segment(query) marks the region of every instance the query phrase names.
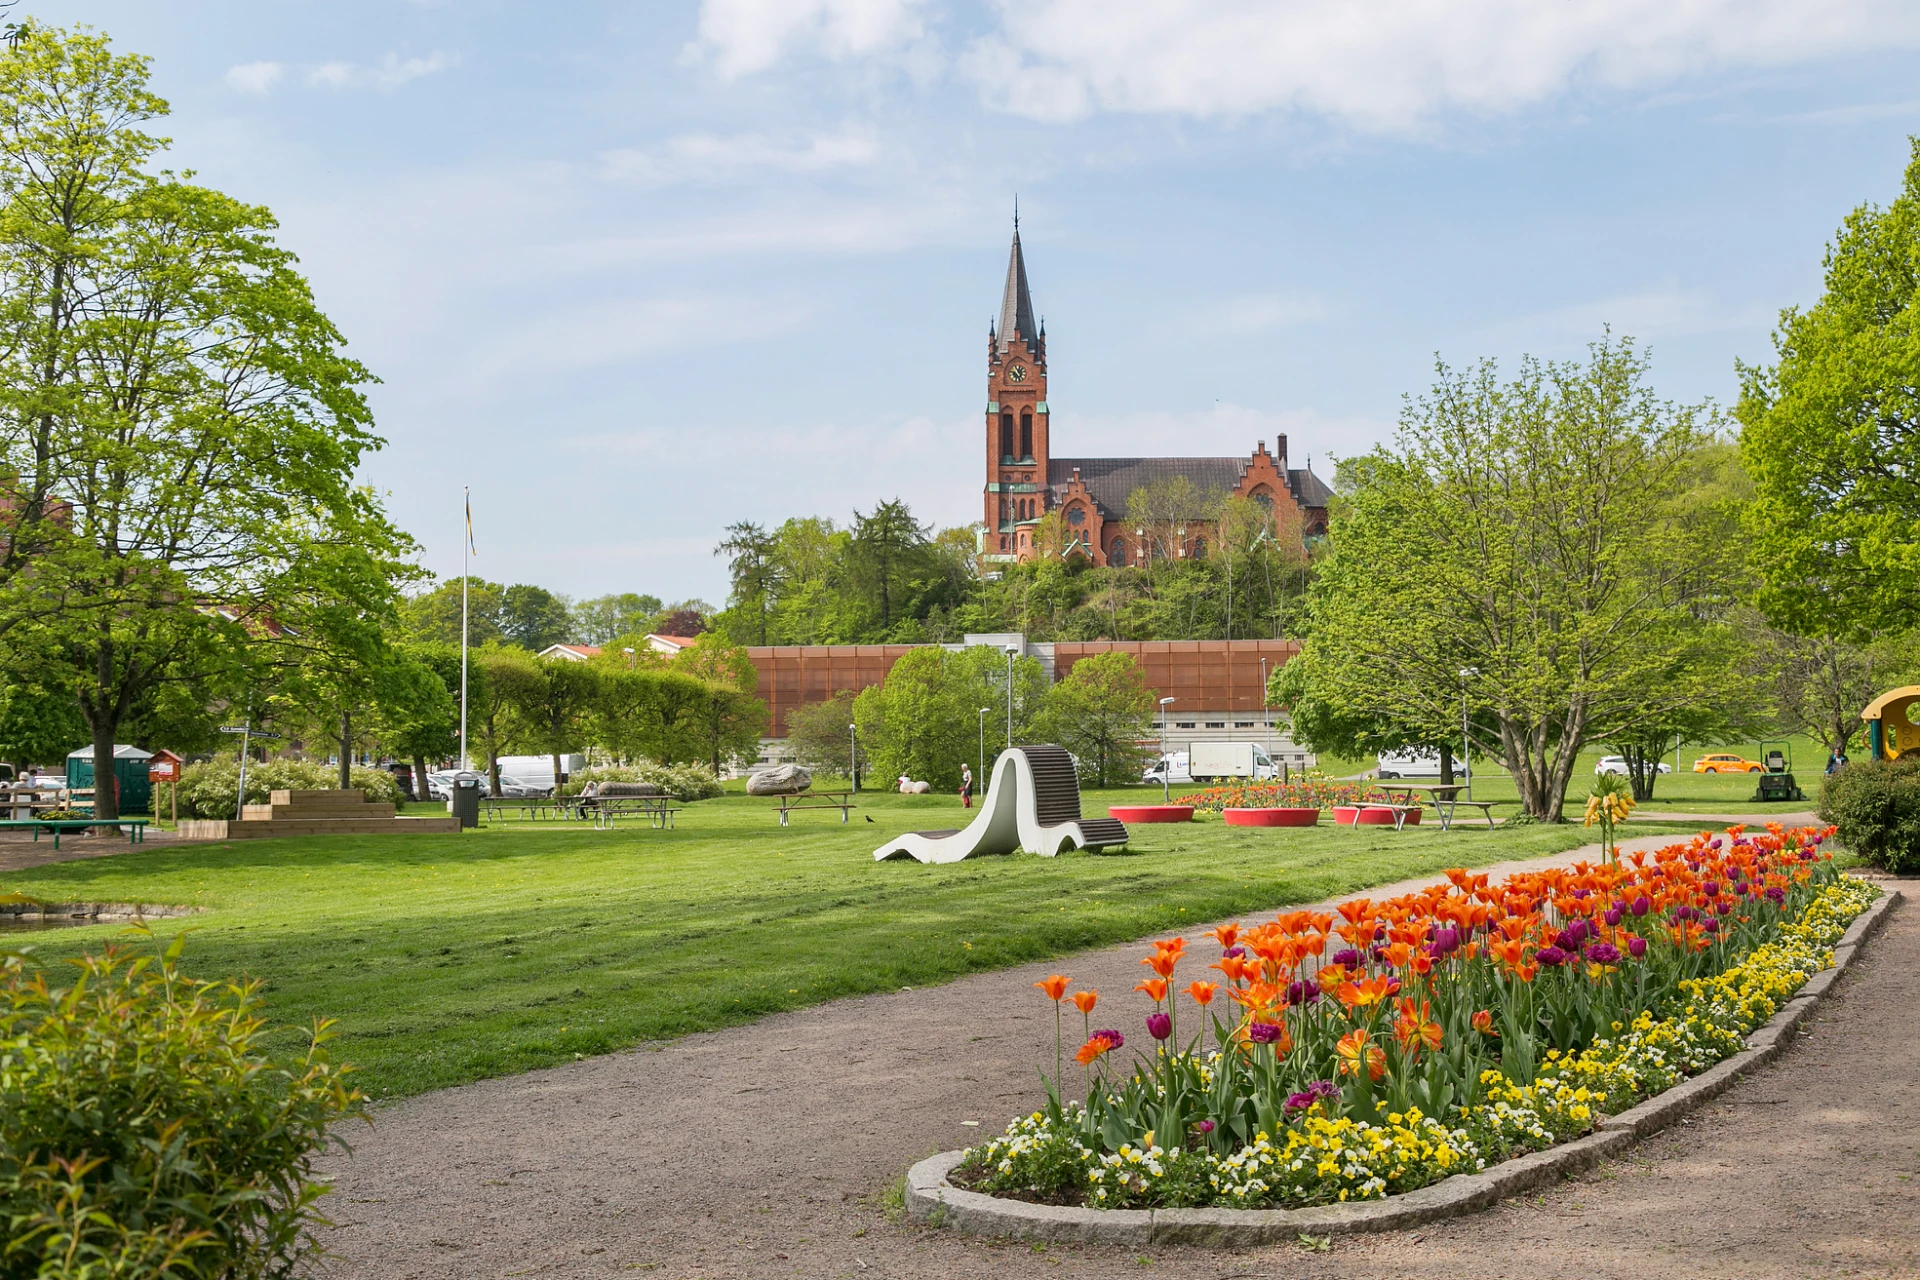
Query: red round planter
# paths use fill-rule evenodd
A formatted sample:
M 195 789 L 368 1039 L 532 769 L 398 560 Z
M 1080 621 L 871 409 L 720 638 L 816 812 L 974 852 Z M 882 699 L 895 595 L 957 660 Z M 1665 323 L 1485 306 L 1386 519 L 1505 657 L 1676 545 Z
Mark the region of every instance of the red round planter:
M 1145 824 L 1166 823 L 1186 823 L 1192 820 L 1194 809 L 1191 805 L 1110 805 L 1109 816 L 1125 823 Z
M 1228 825 L 1248 827 L 1310 827 L 1317 824 L 1320 812 L 1319 808 L 1289 807 L 1269 808 L 1227 808 L 1223 810 L 1224 821 Z
M 1336 824 L 1355 825 L 1358 815 L 1358 825 L 1394 825 L 1394 815 L 1392 811 L 1383 809 L 1360 810 L 1352 806 L 1336 806 L 1333 811 Z M 1418 825 L 1421 817 L 1421 811 L 1416 809 L 1407 812 L 1403 825 Z

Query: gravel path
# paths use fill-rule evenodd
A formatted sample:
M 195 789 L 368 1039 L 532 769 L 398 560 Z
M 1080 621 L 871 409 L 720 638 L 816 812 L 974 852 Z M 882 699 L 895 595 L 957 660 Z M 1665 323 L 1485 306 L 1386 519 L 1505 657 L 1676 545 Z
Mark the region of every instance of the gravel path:
M 1920 1096 L 1912 1067 L 1920 1055 L 1920 909 L 1898 911 L 1791 1051 L 1681 1128 L 1632 1148 L 1622 1160 L 1545 1194 L 1421 1232 L 1238 1253 L 1162 1250 L 1149 1257 L 1107 1249 L 988 1241 L 901 1224 L 885 1211 L 886 1191 L 914 1159 L 971 1142 L 1033 1104 L 1053 1033 L 1045 1000 L 1027 985 L 1052 968 L 1105 992 L 1122 1013 L 1095 1020 L 1127 1027 L 1138 1020 L 1138 945 L 1087 953 L 1053 965 L 978 975 L 943 987 L 844 1001 L 735 1028 L 417 1098 L 382 1110 L 351 1156 L 333 1159 L 336 1276 L 470 1279 L 507 1276 L 904 1277 L 1110 1276 L 1122 1271 L 1183 1277 L 1288 1276 L 1762 1277 L 1920 1274 L 1920 1233 L 1909 1176 L 1920 1177 Z

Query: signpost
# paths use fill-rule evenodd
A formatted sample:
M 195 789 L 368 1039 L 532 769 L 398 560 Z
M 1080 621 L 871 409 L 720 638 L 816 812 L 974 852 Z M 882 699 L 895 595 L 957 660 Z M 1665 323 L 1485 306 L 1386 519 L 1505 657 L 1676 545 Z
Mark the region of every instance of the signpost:
M 246 768 L 249 756 L 251 737 L 276 738 L 280 735 L 262 731 L 256 731 L 251 728 L 250 716 L 242 726 L 220 726 L 220 732 L 230 734 L 240 734 L 242 739 L 239 758 L 239 773 L 237 791 L 235 820 L 239 821 L 244 819 L 244 807 Z

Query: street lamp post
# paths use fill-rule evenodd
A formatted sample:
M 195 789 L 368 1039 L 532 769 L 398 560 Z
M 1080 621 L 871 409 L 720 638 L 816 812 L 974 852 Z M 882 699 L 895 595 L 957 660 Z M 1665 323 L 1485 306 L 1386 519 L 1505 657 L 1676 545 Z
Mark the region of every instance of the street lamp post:
M 856 725 L 849 723 L 850 753 L 849 757 L 850 771 L 850 790 L 858 793 Z
M 980 763 L 979 770 L 979 777 L 984 779 L 985 775 L 984 760 L 984 717 L 992 711 L 990 707 L 979 708 Z M 975 785 L 984 785 L 983 781 Z
M 635 660 L 635 650 L 630 647 L 626 647 L 621 651 L 626 655 L 627 661 L 627 667 L 629 670 L 633 669 Z
M 1159 699 L 1160 719 L 1160 740 L 1161 756 L 1160 765 L 1163 781 L 1163 803 L 1170 803 L 1170 779 L 1171 765 L 1166 746 L 1166 708 L 1177 699 L 1171 697 L 1167 697 Z
M 1467 667 L 1460 671 L 1462 686 L 1461 706 L 1462 710 L 1462 761 L 1466 776 L 1466 800 L 1473 800 L 1470 758 L 1469 722 L 1467 698 L 1467 680 L 1480 674 L 1477 668 Z
M 1014 687 L 1014 661 L 1020 650 L 1018 646 L 1008 645 L 1005 649 L 1007 660 L 1007 695 L 1006 745 L 1008 750 L 1013 749 Z

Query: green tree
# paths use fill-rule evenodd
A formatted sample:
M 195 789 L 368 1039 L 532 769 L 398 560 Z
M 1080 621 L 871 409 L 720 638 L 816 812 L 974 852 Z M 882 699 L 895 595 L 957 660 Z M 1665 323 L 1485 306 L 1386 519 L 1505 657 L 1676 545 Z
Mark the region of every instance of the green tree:
M 989 762 L 1006 742 L 1007 660 L 1003 652 L 988 646 L 974 646 L 955 652 L 937 647 L 913 648 L 896 661 L 883 684 L 863 690 L 854 700 L 854 722 L 875 774 L 889 780 L 904 775 L 944 789 L 958 788 L 961 764 L 973 761 L 978 751 L 981 707 L 991 709 L 985 721 Z M 1034 743 L 1034 721 L 1046 705 L 1049 683 L 1038 658 L 1019 657 L 1013 664 L 1014 744 Z
M 837 773 L 841 768 L 864 769 L 864 753 L 859 750 L 857 736 L 848 731 L 855 722 L 855 696 L 851 690 L 840 690 L 825 700 L 793 707 L 788 713 L 786 726 L 789 748 L 800 763 L 815 771 Z
M 608 645 L 623 637 L 646 632 L 652 619 L 662 611 L 663 605 L 659 598 L 651 595 L 631 593 L 619 593 L 578 601 L 572 605 L 572 633 L 579 643 L 600 646 Z
M 508 681 L 505 693 L 526 740 L 551 756 L 555 791 L 565 782 L 561 756 L 584 744 L 589 720 L 600 698 L 601 672 L 594 665 L 564 658 L 534 658 L 529 666 L 517 669 Z M 490 758 L 490 769 L 498 766 Z
M 1137 779 L 1155 748 L 1141 745 L 1154 734 L 1155 693 L 1130 653 L 1108 652 L 1082 658 L 1047 693 L 1044 708 L 1034 725 L 1034 735 L 1064 747 L 1077 758 L 1082 780 L 1103 787 Z
M 530 736 L 528 724 L 520 717 L 518 707 L 534 699 L 539 676 L 535 659 L 524 650 L 495 641 L 469 653 L 468 726 L 470 751 L 477 745 L 490 780 L 490 794 L 500 795 L 499 757 L 510 754 Z M 471 677 L 476 670 L 480 676 L 476 681 Z
M 1696 621 L 1726 608 L 1739 582 L 1738 540 L 1726 537 L 1726 504 L 1696 497 L 1719 492 L 1729 460 L 1710 409 L 1659 402 L 1646 383 L 1647 361 L 1630 342 L 1607 339 L 1593 345 L 1585 364 L 1524 361 L 1516 380 L 1502 385 L 1491 361 L 1464 375 L 1440 365 L 1434 390 L 1406 406 L 1395 450 L 1379 449 L 1343 470 L 1346 498 L 1335 511 L 1330 551 L 1310 592 L 1306 650 L 1312 695 L 1340 721 L 1384 721 L 1383 733 L 1429 743 L 1456 741 L 1462 694 L 1493 729 L 1493 741 L 1473 745 L 1502 759 L 1532 816 L 1557 822 L 1578 753 L 1587 743 L 1630 737 L 1636 726 L 1663 721 L 1695 691 L 1667 679 L 1716 637 Z
M 1920 618 L 1920 385 L 1920 141 L 1915 139 L 1900 195 L 1885 209 L 1863 204 L 1847 217 L 1825 258 L 1825 292 L 1809 310 L 1784 309 L 1774 338 L 1776 361 L 1772 366 L 1741 366 L 1742 389 L 1736 412 L 1743 428 L 1740 445 L 1757 490 L 1746 521 L 1764 583 L 1758 603 L 1774 621 L 1800 634 L 1861 636 L 1907 629 Z
M 770 618 L 776 603 L 778 584 L 777 538 L 755 522 L 739 522 L 728 527 L 727 536 L 715 547 L 715 554 L 728 556 L 732 588 L 723 627 L 742 643 L 768 645 Z
M 103 35 L 43 27 L 0 61 L 0 353 L 0 450 L 12 475 L 7 536 L 0 557 L 0 629 L 14 645 L 61 654 L 60 684 L 73 688 L 104 777 L 125 716 L 150 691 L 231 659 L 276 607 L 283 584 L 319 546 L 364 546 L 383 559 L 405 549 L 368 492 L 353 488 L 353 471 L 379 443 L 359 388 L 371 379 L 315 304 L 291 253 L 273 243 L 271 214 L 148 167 L 163 143 L 143 129 L 168 109 L 147 87 L 147 60 L 114 54 Z M 97 816 L 117 816 L 116 798 L 104 790 Z M 203 612 L 203 601 L 220 602 L 226 617 Z
M 1865 728 L 1860 711 L 1882 692 L 1911 682 L 1920 672 L 1910 634 L 1872 635 L 1856 638 L 1833 634 L 1800 636 L 1755 622 L 1753 629 L 1758 633 L 1773 676 L 1772 698 L 1782 732 L 1811 736 L 1832 752 L 1844 754 Z
M 499 619 L 501 637 L 536 654 L 557 643 L 568 643 L 572 638 L 574 616 L 566 599 L 535 585 L 516 584 L 506 588 L 501 596 Z
M 416 798 L 425 799 L 428 761 L 450 758 L 458 751 L 460 654 L 451 646 L 406 644 L 392 649 L 392 663 L 382 683 L 378 705 L 378 740 L 396 757 L 410 761 Z M 479 674 L 470 667 L 468 681 L 470 690 Z
M 457 648 L 462 644 L 462 579 L 455 578 L 405 600 L 401 606 L 401 632 L 406 639 L 420 643 L 445 645 Z M 467 643 L 474 648 L 504 638 L 500 622 L 504 587 L 478 578 L 470 578 L 465 581 L 466 589 Z
M 892 627 L 898 609 L 912 594 L 914 575 L 927 566 L 928 530 L 915 519 L 906 503 L 896 500 L 879 503 L 868 516 L 856 511 L 849 557 L 850 579 L 877 614 L 879 631 L 884 634 Z
M 706 695 L 685 708 L 679 718 L 716 774 L 729 759 L 754 759 L 767 723 L 767 708 L 755 695 L 758 673 L 745 650 L 726 641 L 725 637 L 709 631 L 674 659 L 673 671 L 699 680 Z

